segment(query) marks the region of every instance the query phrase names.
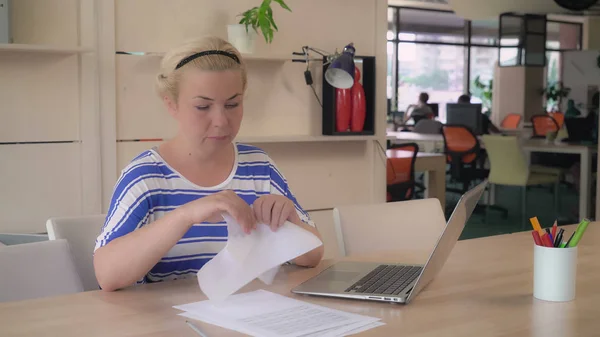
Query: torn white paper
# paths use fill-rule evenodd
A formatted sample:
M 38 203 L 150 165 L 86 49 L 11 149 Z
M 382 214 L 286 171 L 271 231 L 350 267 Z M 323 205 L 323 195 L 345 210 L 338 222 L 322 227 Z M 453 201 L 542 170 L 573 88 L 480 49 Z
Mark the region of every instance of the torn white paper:
M 197 274 L 200 288 L 209 299 L 218 301 L 223 300 L 256 278 L 267 284 L 271 284 L 279 268 L 282 264 L 308 252 L 322 245 L 321 241 L 313 234 L 294 224 L 286 221 L 275 233 L 266 224 L 258 224 L 257 229 L 246 235 L 233 218 L 228 215 L 223 215 L 228 227 L 228 241 L 226 247 L 200 269 Z
M 352 334 L 382 325 L 377 318 L 349 313 L 312 304 L 262 290 L 233 295 L 222 301 L 203 301 L 173 307 L 184 312 L 179 315 L 199 320 L 250 335 L 266 337 L 273 336 L 300 337 L 330 337 Z

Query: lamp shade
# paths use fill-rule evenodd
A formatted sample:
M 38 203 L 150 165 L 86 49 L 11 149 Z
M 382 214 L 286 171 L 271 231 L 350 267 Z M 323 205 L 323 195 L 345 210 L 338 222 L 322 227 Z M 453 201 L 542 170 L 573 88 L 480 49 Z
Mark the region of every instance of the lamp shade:
M 343 89 L 348 89 L 352 87 L 354 83 L 355 66 L 354 61 L 355 49 L 352 43 L 345 47 L 341 55 L 336 58 L 328 68 L 325 74 L 325 78 L 330 85 L 336 88 Z

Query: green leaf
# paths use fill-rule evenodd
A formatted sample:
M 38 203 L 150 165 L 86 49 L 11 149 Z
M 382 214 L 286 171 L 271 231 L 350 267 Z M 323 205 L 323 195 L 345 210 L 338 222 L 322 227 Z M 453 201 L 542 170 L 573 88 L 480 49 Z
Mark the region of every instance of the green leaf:
M 283 8 L 291 12 L 291 9 L 287 6 L 283 0 L 273 0 L 277 3 Z
M 266 12 L 270 7 L 271 0 L 264 0 L 260 6 L 259 11 L 260 16 L 264 16 Z
M 273 35 L 273 31 L 267 18 L 263 16 L 258 18 L 260 28 L 267 43 L 271 43 Z
M 269 7 L 267 11 L 267 19 L 268 19 L 270 23 L 273 27 L 275 31 L 278 31 L 278 28 L 273 19 L 272 14 L 272 9 Z

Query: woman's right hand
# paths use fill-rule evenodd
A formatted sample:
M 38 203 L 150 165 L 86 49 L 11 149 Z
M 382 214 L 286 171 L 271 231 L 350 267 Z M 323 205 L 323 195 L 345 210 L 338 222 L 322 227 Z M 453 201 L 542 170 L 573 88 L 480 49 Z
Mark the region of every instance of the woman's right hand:
M 225 212 L 232 216 L 238 223 L 246 234 L 249 234 L 251 230 L 256 228 L 256 219 L 252 210 L 249 205 L 234 192 L 230 190 L 225 190 L 220 192 L 194 200 L 180 207 L 189 221 L 190 225 L 205 222 L 217 222 L 222 221 L 221 213 Z

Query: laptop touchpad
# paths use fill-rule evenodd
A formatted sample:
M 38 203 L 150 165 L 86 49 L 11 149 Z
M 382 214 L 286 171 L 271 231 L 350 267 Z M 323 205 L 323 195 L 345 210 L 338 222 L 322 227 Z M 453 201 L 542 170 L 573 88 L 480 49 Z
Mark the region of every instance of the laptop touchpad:
M 362 273 L 359 272 L 341 271 L 332 270 L 329 270 L 318 276 L 318 280 L 321 281 L 325 281 L 329 282 L 336 281 L 349 281 L 358 276 Z

